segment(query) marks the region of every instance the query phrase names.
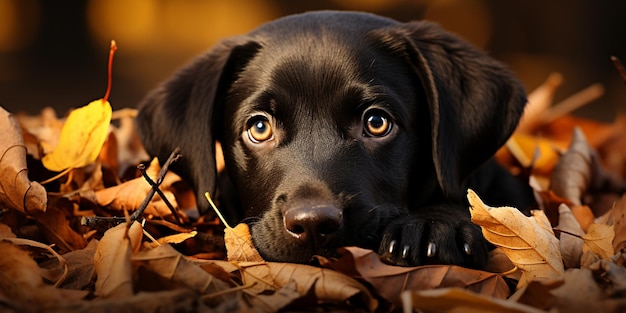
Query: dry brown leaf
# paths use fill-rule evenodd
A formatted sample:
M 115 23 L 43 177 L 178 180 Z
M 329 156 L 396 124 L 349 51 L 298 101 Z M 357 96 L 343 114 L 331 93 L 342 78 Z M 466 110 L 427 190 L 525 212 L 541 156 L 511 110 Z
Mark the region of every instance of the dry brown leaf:
M 540 313 L 544 311 L 523 304 L 478 294 L 459 288 L 443 288 L 441 289 L 416 291 L 412 290 L 403 292 L 402 297 L 404 312 L 438 312 L 461 313 Z
M 195 264 L 185 258 L 181 253 L 177 251 L 169 244 L 165 244 L 153 249 L 144 250 L 134 254 L 131 259 L 135 266 L 143 268 L 147 270 L 168 282 L 173 283 L 178 287 L 182 287 L 189 288 L 203 295 L 220 292 L 230 288 L 228 284 L 214 277 Z M 150 284 L 150 282 L 142 282 L 145 284 Z
M 470 205 L 471 218 L 474 223 L 481 226 L 483 234 L 488 241 L 501 248 L 518 268 L 524 272 L 518 284 L 519 289 L 535 278 L 556 278 L 563 274 L 564 270 L 559 249 L 559 244 L 551 229 L 550 223 L 542 212 L 529 217 L 524 216 L 518 209 L 507 207 L 492 208 L 484 204 L 475 192 L 470 189 L 467 194 Z
M 352 278 L 334 270 L 301 264 L 269 262 L 241 262 L 209 261 L 222 267 L 225 271 L 240 274 L 245 285 L 250 287 L 246 289 L 257 294 L 273 292 L 295 281 L 296 291 L 302 296 L 313 296 L 321 303 L 344 303 L 349 302 L 353 305 L 362 306 L 370 311 L 374 311 L 378 305 L 377 300 L 373 297 L 365 286 Z
M 224 237 L 227 253 L 227 257 L 229 261 L 248 262 L 260 262 L 264 261 L 258 251 L 254 246 L 249 229 L 249 226 L 245 223 L 239 223 L 235 228 L 226 227 L 224 231 Z
M 580 262 L 583 252 L 583 242 L 582 238 L 585 234 L 584 230 L 581 227 L 569 208 L 566 204 L 561 204 L 559 207 L 559 223 L 557 228 L 563 231 L 560 235 L 559 245 L 564 264 L 566 268 L 576 268 L 580 267 Z
M 575 205 L 581 205 L 583 196 L 586 193 L 591 182 L 591 176 L 592 152 L 582 132 L 579 128 L 575 128 L 572 141 L 567 151 L 559 160 L 552 173 L 550 187 L 548 188 L 558 195 L 565 198 Z
M 610 259 L 615 253 L 613 246 L 613 241 L 615 234 L 612 226 L 601 224 L 591 224 L 588 229 L 587 234 L 583 238 L 584 241 L 583 246 L 583 252 L 590 251 L 597 255 L 600 259 Z
M 558 195 L 569 200 L 573 205 L 582 205 L 583 196 L 590 191 L 595 190 L 601 190 L 605 192 L 621 192 L 623 186 L 620 180 L 613 175 L 606 172 L 601 165 L 596 151 L 588 144 L 584 134 L 580 128 L 576 127 L 573 132 L 573 137 L 568 149 L 558 161 L 551 176 L 551 181 L 549 189 Z
M 148 182 L 141 176 L 132 180 L 128 181 L 116 186 L 96 191 L 95 194 L 95 202 L 100 205 L 109 207 L 110 209 L 122 211 L 126 210 L 131 211 L 137 210 L 145 198 L 152 188 Z M 171 214 L 171 211 L 164 201 L 156 194 L 144 212 L 158 216 L 166 216 Z M 182 180 L 179 176 L 171 172 L 167 172 L 161 187 L 165 195 L 171 204 L 176 208 L 177 203 L 173 193 L 166 189 L 175 182 Z M 155 180 L 160 169 L 160 166 L 157 159 L 153 159 L 150 165 L 146 170 L 148 176 Z
M 389 265 L 382 262 L 377 254 L 370 250 L 354 247 L 341 248 L 345 253 L 339 260 L 330 262 L 322 260 L 325 266 L 369 282 L 381 296 L 391 303 L 400 306 L 400 295 L 404 290 L 424 290 L 437 288 L 454 287 L 463 288 L 478 293 L 498 298 L 506 298 L 509 294 L 509 289 L 505 281 L 497 274 L 455 266 L 445 265 L 433 265 L 414 267 L 402 267 Z
M 41 211 L 45 211 L 47 207 L 47 197 L 46 190 L 39 183 L 30 181 L 28 177 L 28 169 L 26 165 L 26 149 L 20 127 L 15 117 L 0 106 L 0 134 L 2 134 L 0 141 L 0 205 L 26 213 Z
M 137 222 L 133 222 L 130 226 L 125 223 L 116 226 L 106 231 L 99 244 L 94 255 L 94 266 L 97 277 L 95 285 L 95 294 L 103 298 L 120 298 L 127 297 L 133 294 L 133 273 L 131 263 L 131 255 L 133 251 L 139 247 L 143 233 L 142 226 Z
M 614 251 L 619 251 L 623 248 L 626 248 L 626 195 L 623 195 L 619 201 L 615 205 L 611 211 L 613 221 L 615 236 L 613 240 L 613 245 Z

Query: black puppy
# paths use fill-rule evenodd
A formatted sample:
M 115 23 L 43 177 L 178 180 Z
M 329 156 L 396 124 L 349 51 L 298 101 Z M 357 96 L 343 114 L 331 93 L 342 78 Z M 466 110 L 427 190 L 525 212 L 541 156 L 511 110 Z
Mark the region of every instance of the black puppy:
M 464 201 L 467 178 L 485 163 L 515 129 L 526 102 L 524 89 L 506 68 L 455 36 L 428 22 L 403 23 L 369 14 L 342 12 L 314 12 L 286 17 L 267 24 L 246 35 L 225 40 L 198 58 L 153 92 L 143 101 L 138 118 L 139 132 L 148 152 L 164 161 L 176 146 L 182 149 L 183 158 L 175 168 L 196 190 L 198 206 L 205 213 L 208 205 L 202 194 L 216 190 L 216 177 L 214 144 L 216 140 L 222 143 L 228 173 L 241 209 L 227 212 L 234 221 L 246 216 L 256 247 L 267 261 L 308 262 L 313 255 L 335 255 L 337 247 L 353 245 L 376 250 L 389 262 L 401 265 L 440 263 L 479 267 L 486 263 L 487 245 L 479 228 L 470 222 L 468 208 Z M 507 200 L 505 174 L 489 175 L 498 192 L 491 192 Z M 472 187 L 489 191 L 489 185 Z

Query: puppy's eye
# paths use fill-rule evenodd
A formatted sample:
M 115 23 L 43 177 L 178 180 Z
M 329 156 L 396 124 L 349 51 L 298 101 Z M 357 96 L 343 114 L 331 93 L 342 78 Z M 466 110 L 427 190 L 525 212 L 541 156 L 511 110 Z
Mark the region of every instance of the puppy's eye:
M 273 137 L 273 132 L 271 124 L 269 120 L 264 116 L 257 116 L 250 120 L 247 132 L 250 140 L 255 143 L 260 143 L 269 140 Z
M 365 114 L 364 119 L 364 126 L 365 134 L 369 136 L 377 137 L 381 137 L 385 136 L 389 134 L 392 128 L 392 122 L 389 116 L 385 113 L 378 110 L 373 110 Z

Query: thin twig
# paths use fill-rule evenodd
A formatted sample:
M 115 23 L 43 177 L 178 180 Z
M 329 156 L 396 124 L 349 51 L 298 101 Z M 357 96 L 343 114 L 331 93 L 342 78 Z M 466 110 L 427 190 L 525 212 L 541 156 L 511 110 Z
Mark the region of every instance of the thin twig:
M 170 155 L 159 171 L 157 178 L 152 187 L 137 210 L 130 216 L 130 221 L 136 221 L 141 217 L 157 191 L 156 191 L 162 183 L 170 165 L 181 157 L 180 150 L 178 146 Z M 115 225 L 121 223 L 126 222 L 126 217 L 102 217 L 94 216 L 92 217 L 83 217 L 81 220 L 81 225 L 91 227 L 111 225 Z
M 578 237 L 576 238 L 583 239 L 580 235 L 578 235 L 558 228 L 553 228 L 553 229 L 554 232 L 558 232 L 570 235 L 571 236 Z
M 139 207 L 131 216 L 131 220 L 137 220 L 141 216 L 142 216 L 145 210 L 152 199 L 156 191 L 163 181 L 166 174 L 170 165 L 181 157 L 180 148 L 176 147 L 170 155 L 160 170 L 155 183 L 150 190 Z
M 151 186 L 161 198 L 164 202 L 168 208 L 169 208 L 175 219 L 179 224 L 182 224 L 182 220 L 179 216 L 176 209 L 173 206 L 167 198 L 163 192 L 156 184 L 147 173 L 145 165 L 141 164 L 137 166 L 137 167 L 144 178 Z

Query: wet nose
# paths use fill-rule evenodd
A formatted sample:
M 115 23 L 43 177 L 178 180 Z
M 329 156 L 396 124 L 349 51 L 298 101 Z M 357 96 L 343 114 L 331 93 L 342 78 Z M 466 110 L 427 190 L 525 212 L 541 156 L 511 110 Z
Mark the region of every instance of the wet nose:
M 322 205 L 318 206 L 308 206 L 292 208 L 286 211 L 283 216 L 285 226 L 288 232 L 298 240 L 301 244 L 312 244 L 316 247 L 320 247 L 325 244 L 327 236 L 335 232 L 340 228 L 342 221 L 342 213 L 337 207 L 330 205 Z

